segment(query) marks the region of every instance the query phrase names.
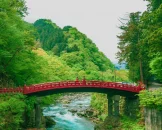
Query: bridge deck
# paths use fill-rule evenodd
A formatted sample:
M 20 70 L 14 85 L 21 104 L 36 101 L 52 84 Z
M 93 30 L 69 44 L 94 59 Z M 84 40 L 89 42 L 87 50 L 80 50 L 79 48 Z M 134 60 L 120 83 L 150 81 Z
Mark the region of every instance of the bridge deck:
M 89 81 L 83 80 L 81 81 L 77 80 L 75 81 L 68 81 L 56 82 L 46 83 L 38 84 L 27 86 L 15 88 L 2 88 L 0 89 L 0 93 L 23 93 L 24 95 L 28 95 L 40 92 L 50 91 L 51 89 L 52 91 L 59 90 L 63 90 L 64 88 L 65 92 L 67 89 L 73 89 L 71 88 L 77 89 L 77 88 L 86 90 L 86 89 L 90 88 L 95 89 L 95 88 L 102 89 L 107 89 L 120 90 L 133 93 L 138 93 L 142 90 L 144 90 L 145 89 L 141 86 L 136 86 L 128 84 L 124 84 L 115 82 L 111 82 L 97 81 Z

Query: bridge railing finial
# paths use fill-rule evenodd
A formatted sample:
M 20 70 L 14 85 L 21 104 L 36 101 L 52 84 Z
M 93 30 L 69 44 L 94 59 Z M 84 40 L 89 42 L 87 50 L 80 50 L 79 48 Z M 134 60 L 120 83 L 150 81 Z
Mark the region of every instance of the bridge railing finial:
M 83 85 L 86 85 L 86 79 L 84 75 L 83 77 L 83 81 L 82 79 Z
M 26 87 L 27 87 L 25 83 L 23 89 L 23 94 L 25 94 L 27 90 Z
M 80 81 L 79 80 L 77 76 L 76 78 L 76 82 Z

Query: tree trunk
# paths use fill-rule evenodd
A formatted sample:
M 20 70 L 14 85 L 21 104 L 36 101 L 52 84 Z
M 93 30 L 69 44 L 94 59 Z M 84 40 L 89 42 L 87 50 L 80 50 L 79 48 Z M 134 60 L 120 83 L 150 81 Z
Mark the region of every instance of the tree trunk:
M 140 58 L 140 74 L 141 82 L 144 83 L 143 74 L 142 64 L 142 60 Z

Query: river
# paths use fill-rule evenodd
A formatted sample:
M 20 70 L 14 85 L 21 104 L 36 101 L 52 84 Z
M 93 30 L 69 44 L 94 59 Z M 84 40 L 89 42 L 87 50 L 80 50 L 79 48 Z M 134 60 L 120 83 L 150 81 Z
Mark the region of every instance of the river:
M 52 105 L 48 107 L 44 108 L 43 113 L 44 116 L 51 116 L 52 118 L 56 123 L 56 125 L 51 128 L 47 128 L 47 130 L 94 130 L 94 123 L 93 123 L 87 119 L 83 117 L 78 116 L 77 113 L 81 113 L 85 110 L 89 108 L 91 99 L 91 96 L 88 94 L 69 94 L 71 95 L 66 95 L 61 98 L 55 105 Z

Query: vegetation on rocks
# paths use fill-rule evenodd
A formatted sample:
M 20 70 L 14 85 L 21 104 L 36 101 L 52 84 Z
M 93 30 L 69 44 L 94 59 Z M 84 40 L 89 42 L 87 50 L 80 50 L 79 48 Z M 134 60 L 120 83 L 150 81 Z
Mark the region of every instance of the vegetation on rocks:
M 140 100 L 141 107 L 142 106 L 150 108 L 154 108 L 158 110 L 162 110 L 162 90 L 160 87 L 159 89 L 152 91 L 145 90 L 140 92 L 139 96 Z
M 95 130 L 144 130 L 144 126 L 138 123 L 140 122 L 137 120 L 133 120 L 130 118 L 124 116 L 120 117 L 116 117 L 112 116 L 113 117 L 107 117 L 104 121 L 104 122 L 98 125 L 96 125 Z

